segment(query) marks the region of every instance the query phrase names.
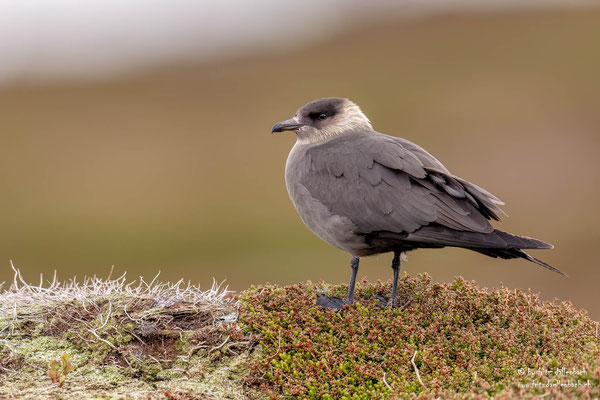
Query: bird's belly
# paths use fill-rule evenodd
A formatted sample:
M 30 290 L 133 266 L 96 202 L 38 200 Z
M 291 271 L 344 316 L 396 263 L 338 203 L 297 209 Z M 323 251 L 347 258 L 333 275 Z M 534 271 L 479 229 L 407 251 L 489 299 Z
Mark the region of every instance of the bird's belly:
M 365 243 L 363 237 L 355 234 L 356 226 L 352 221 L 345 217 L 334 214 L 318 200 L 311 196 L 310 192 L 301 184 L 297 183 L 294 188 L 290 188 L 290 196 L 304 224 L 316 235 L 324 241 L 355 256 L 363 256 L 368 247 Z

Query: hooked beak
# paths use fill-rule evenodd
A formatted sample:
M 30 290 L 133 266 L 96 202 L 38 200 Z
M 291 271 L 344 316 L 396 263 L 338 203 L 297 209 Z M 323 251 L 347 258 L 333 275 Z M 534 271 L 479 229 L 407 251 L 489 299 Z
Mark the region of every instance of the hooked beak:
M 278 122 L 274 125 L 272 129 L 272 133 L 276 132 L 291 131 L 295 131 L 299 129 L 304 126 L 304 124 L 298 123 L 296 119 L 294 118 L 287 120 L 279 122 Z

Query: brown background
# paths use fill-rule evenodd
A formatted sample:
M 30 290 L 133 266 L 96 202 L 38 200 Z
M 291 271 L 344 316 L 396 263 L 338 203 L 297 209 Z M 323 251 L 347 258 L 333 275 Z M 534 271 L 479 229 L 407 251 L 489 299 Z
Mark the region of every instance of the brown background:
M 307 280 L 347 281 L 349 256 L 321 242 L 302 225 L 286 194 L 283 175 L 284 163 L 294 140 L 293 134 L 270 135 L 272 123 L 291 117 L 301 104 L 321 96 L 349 96 L 361 106 L 378 131 L 407 138 L 427 148 L 454 173 L 486 188 L 506 202 L 510 217 L 496 227 L 552 242 L 557 248 L 533 254 L 571 275 L 566 279 L 525 261 L 500 261 L 462 250 L 424 250 L 410 254 L 402 269 L 413 275 L 426 270 L 436 281 L 449 281 L 460 274 L 485 286 L 507 285 L 541 292 L 543 298 L 557 297 L 589 310 L 594 319 L 600 318 L 598 287 L 600 275 L 596 253 L 600 236 L 598 206 L 600 191 L 598 150 L 600 142 L 600 10 L 594 9 L 567 11 L 448 15 L 409 20 L 392 18 L 367 25 L 355 24 L 352 29 L 299 49 L 251 55 L 216 63 L 179 65 L 93 83 L 17 85 L 0 89 L 0 280 L 12 280 L 11 258 L 31 281 L 57 270 L 60 278 L 95 274 L 106 275 L 114 263 L 116 272 L 151 277 L 161 270 L 163 280 L 189 279 L 205 286 L 224 279 L 235 290 L 269 281 L 284 284 Z M 389 254 L 365 260 L 359 274 L 373 280 L 391 278 Z

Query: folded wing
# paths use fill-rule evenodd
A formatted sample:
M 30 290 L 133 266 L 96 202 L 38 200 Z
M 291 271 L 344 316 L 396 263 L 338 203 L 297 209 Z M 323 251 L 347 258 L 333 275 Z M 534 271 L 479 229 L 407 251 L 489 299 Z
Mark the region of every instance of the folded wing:
M 487 220 L 497 219 L 502 210 L 497 206 L 503 203 L 494 196 L 480 187 L 454 176 L 436 159 L 420 147 L 406 140 L 372 132 L 358 132 L 339 137 L 307 151 L 305 163 L 307 170 L 300 182 L 312 195 L 336 214 L 345 216 L 356 224 L 360 233 L 368 233 L 376 231 L 403 232 L 412 233 L 427 225 L 434 223 L 459 231 L 489 233 L 494 230 Z

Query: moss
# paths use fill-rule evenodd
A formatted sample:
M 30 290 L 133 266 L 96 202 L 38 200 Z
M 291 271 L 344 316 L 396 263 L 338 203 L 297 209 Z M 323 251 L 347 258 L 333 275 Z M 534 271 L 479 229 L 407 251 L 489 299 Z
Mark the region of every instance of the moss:
M 177 398 L 244 398 L 256 391 L 244 386 L 244 378 L 253 358 L 252 353 L 247 350 L 238 355 L 227 357 L 216 355 L 193 356 L 187 362 L 178 358 L 170 363 L 147 357 L 121 359 L 115 358 L 113 349 L 106 345 L 105 353 L 100 352 L 99 347 L 93 346 L 87 350 L 67 340 L 45 336 L 31 339 L 22 339 L 14 352 L 0 346 L 1 351 L 20 361 L 13 370 L 0 373 L 0 396 L 37 399 L 46 397 L 70 399 L 89 398 L 122 398 L 128 395 L 138 398 L 164 398 L 163 392 L 170 392 Z M 50 360 L 58 358 L 65 352 L 70 355 L 74 370 L 67 376 L 63 389 L 52 385 L 47 375 Z M 255 398 L 261 397 L 258 393 Z
M 542 302 L 536 295 L 506 288 L 490 291 L 478 288 L 475 284 L 459 279 L 448 285 L 433 284 L 427 275 L 411 278 L 405 275 L 399 285 L 398 304 L 406 304 L 405 308 L 382 308 L 375 305 L 374 297 L 378 295 L 389 296 L 389 283 L 368 284 L 365 280 L 357 288 L 355 306 L 346 306 L 339 312 L 322 309 L 315 305 L 315 298 L 320 292 L 344 297 L 348 286 L 332 286 L 321 283 L 293 285 L 282 288 L 269 285 L 248 290 L 241 298 L 240 323 L 244 325 L 247 333 L 257 335 L 267 355 L 254 364 L 253 384 L 279 395 L 307 398 L 374 398 L 399 396 L 452 397 L 492 396 L 529 397 L 555 391 L 560 396 L 600 397 L 598 385 L 600 350 L 595 323 L 568 303 Z M 574 387 L 556 386 L 549 389 L 541 386 L 555 384 L 558 379 L 563 383 L 575 383 Z M 547 372 L 538 376 L 527 373 L 540 368 Z M 581 373 L 567 374 L 573 368 Z M 418 369 L 422 384 L 417 377 Z
M 269 285 L 254 287 L 240 294 L 238 302 L 197 300 L 196 293 L 123 293 L 112 288 L 104 293 L 89 294 L 72 299 L 62 293 L 52 303 L 46 297 L 9 307 L 0 305 L 0 356 L 0 397 L 77 399 L 81 398 L 228 399 L 277 397 L 370 399 L 375 398 L 466 398 L 487 397 L 504 398 L 548 396 L 555 398 L 599 397 L 600 354 L 596 323 L 567 303 L 543 302 L 534 294 L 504 288 L 488 291 L 459 278 L 450 284 L 435 284 L 426 274 L 413 278 L 404 275 L 399 286 L 399 309 L 377 307 L 374 296 L 389 296 L 389 283 L 359 282 L 356 293 L 357 303 L 337 312 L 316 307 L 316 297 L 322 293 L 343 297 L 348 286 L 306 283 L 282 287 Z M 50 383 L 48 372 L 50 360 L 59 358 L 66 352 L 74 365 L 62 388 Z M 585 383 L 571 386 L 552 385 L 558 378 L 563 383 Z
M 92 398 L 142 398 L 147 399 L 246 398 L 254 389 L 244 386 L 244 379 L 254 352 L 248 344 L 232 341 L 225 326 L 215 322 L 237 312 L 232 300 L 217 290 L 202 292 L 191 286 L 182 289 L 179 284 L 142 285 L 135 293 L 120 280 L 94 281 L 88 286 L 54 284 L 51 291 L 28 286 L 14 287 L 0 295 L 0 329 L 4 333 L 0 338 L 0 353 L 3 357 L 0 366 L 0 398 L 54 398 L 69 399 Z M 52 382 L 48 375 L 51 360 L 60 358 L 67 353 L 74 369 L 67 375 L 62 388 Z M 75 291 L 75 296 L 65 295 L 66 290 Z

